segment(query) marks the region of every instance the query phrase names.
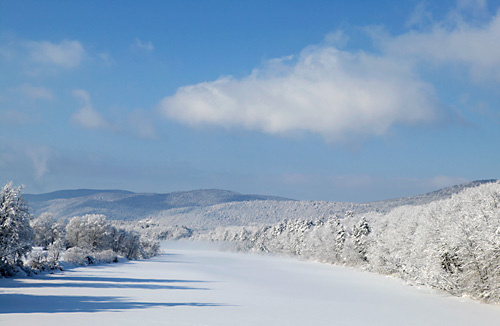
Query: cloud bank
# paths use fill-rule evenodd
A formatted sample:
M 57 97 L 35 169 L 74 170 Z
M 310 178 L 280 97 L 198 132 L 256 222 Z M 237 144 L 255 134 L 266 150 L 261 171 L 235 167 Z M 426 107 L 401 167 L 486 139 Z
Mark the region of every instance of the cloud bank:
M 241 127 L 251 130 L 256 130 L 271 134 L 284 135 L 298 131 L 317 133 L 331 141 L 343 140 L 347 135 L 382 135 L 393 125 L 398 123 L 409 124 L 427 123 L 436 120 L 439 106 L 434 96 L 432 86 L 416 78 L 407 64 L 381 56 L 372 55 L 362 52 L 353 53 L 340 50 L 334 47 L 311 47 L 306 49 L 295 59 L 290 57 L 271 61 L 262 69 L 256 70 L 249 76 L 240 80 L 229 77 L 221 78 L 217 80 L 179 88 L 174 95 L 163 99 L 160 104 L 161 111 L 170 118 L 191 125 L 211 124 L 227 127 Z
M 29 59 L 33 62 L 41 64 L 45 64 L 63 68 L 74 68 L 80 65 L 85 55 L 85 51 L 80 42 L 65 40 L 57 44 L 46 41 L 28 41 L 24 43 L 29 52 Z
M 84 128 L 89 129 L 108 129 L 110 126 L 109 122 L 96 110 L 94 108 L 91 103 L 89 94 L 84 90 L 78 89 L 73 91 L 73 96 L 81 101 L 82 107 L 77 111 L 73 114 L 71 118 L 72 122 Z
M 439 101 L 436 90 L 430 81 L 425 80 L 421 71 L 430 64 L 434 67 L 466 69 L 476 80 L 494 79 L 500 82 L 500 12 L 479 24 L 468 23 L 456 11 L 447 22 L 431 22 L 420 30 L 413 30 L 397 36 L 386 35 L 377 31 L 369 33 L 379 52 L 349 51 L 337 46 L 335 42 L 306 48 L 298 56 L 271 60 L 244 78 L 222 77 L 216 80 L 181 87 L 171 96 L 163 98 L 159 105 L 160 110 L 167 118 L 192 126 L 212 125 L 228 128 L 243 128 L 275 135 L 287 135 L 299 132 L 319 134 L 329 141 L 341 141 L 355 137 L 382 136 L 395 125 L 428 125 L 454 116 L 453 110 Z M 333 39 L 338 40 L 339 33 L 332 33 Z M 472 5 L 468 0 L 463 5 Z M 480 0 L 476 6 L 482 5 Z
M 475 79 L 500 81 L 500 10 L 492 17 L 490 21 L 486 21 L 481 25 L 465 23 L 460 17 L 454 19 L 450 22 L 433 24 L 428 32 L 412 31 L 395 37 L 381 36 L 378 40 L 384 52 L 400 59 L 411 60 L 438 65 L 458 65 L 466 68 Z

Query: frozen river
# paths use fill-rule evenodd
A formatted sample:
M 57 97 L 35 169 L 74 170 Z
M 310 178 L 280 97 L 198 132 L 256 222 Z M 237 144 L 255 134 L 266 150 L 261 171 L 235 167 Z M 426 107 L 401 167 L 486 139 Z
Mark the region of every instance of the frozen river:
M 442 293 L 407 286 L 394 279 L 341 267 L 267 256 L 221 252 L 203 245 L 166 243 L 164 247 L 164 254 L 151 260 L 139 261 L 72 269 L 64 272 L 32 278 L 0 279 L 0 325 L 219 325 L 449 325 L 500 325 L 500 306 L 481 304 L 462 298 L 454 298 Z

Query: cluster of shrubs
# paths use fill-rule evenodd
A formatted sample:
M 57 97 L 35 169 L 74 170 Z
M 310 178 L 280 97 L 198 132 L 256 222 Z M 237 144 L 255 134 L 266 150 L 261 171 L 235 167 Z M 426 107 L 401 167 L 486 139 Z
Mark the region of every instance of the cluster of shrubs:
M 117 262 L 119 257 L 124 257 L 130 260 L 135 259 L 149 258 L 159 253 L 159 243 L 143 239 L 139 233 L 115 227 L 108 221 L 104 215 L 95 214 L 73 217 L 68 222 L 57 220 L 50 214 L 43 214 L 34 220 L 29 213 L 27 205 L 20 195 L 21 188 L 14 188 L 11 183 L 7 183 L 0 191 L 0 276 L 12 276 L 19 272 L 34 273 L 41 271 L 62 268 L 63 261 L 69 264 L 84 265 L 99 263 Z
M 40 270 L 58 268 L 61 260 L 72 264 L 83 265 L 117 262 L 120 255 L 130 260 L 148 258 L 157 255 L 159 251 L 159 243 L 142 239 L 138 233 L 115 228 L 103 215 L 95 214 L 73 217 L 65 224 L 58 222 L 50 214 L 43 214 L 30 222 L 34 232 L 33 244 L 40 249 L 32 252 L 28 265 L 32 268 Z

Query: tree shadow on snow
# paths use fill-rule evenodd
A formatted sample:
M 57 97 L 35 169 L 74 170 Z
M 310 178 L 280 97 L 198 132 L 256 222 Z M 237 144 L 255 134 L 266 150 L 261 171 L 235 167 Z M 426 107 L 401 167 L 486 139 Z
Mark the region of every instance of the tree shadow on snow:
M 71 281 L 94 282 L 106 282 L 129 283 L 210 283 L 210 281 L 198 280 L 169 279 L 146 279 L 138 278 L 116 277 L 97 277 L 91 276 L 87 277 L 81 276 L 70 276 L 65 275 L 61 276 L 51 276 L 50 280 L 58 279 Z
M 2 294 L 0 297 L 0 314 L 33 313 L 65 313 L 82 312 L 119 311 L 129 309 L 144 309 L 156 307 L 177 307 L 181 306 L 198 307 L 211 307 L 224 306 L 226 304 L 193 302 L 143 302 L 127 301 L 124 297 L 96 296 L 48 296 L 20 294 Z
M 161 290 L 210 290 L 207 288 L 182 285 L 171 285 L 175 283 L 185 284 L 190 283 L 208 283 L 208 281 L 190 280 L 160 279 L 145 279 L 131 278 L 109 277 L 98 277 L 88 276 L 90 277 L 70 276 L 63 275 L 61 276 L 44 276 L 37 278 L 28 278 L 12 279 L 0 285 L 3 288 L 87 288 L 125 288 L 138 289 Z M 29 282 L 25 282 L 22 280 L 29 280 Z
M 182 260 L 183 255 L 177 254 L 167 254 L 163 253 L 159 255 L 149 259 L 143 260 L 141 260 L 141 263 L 152 263 L 156 264 L 159 263 L 168 264 L 172 263 L 185 264 L 190 264 L 194 263 L 188 260 Z

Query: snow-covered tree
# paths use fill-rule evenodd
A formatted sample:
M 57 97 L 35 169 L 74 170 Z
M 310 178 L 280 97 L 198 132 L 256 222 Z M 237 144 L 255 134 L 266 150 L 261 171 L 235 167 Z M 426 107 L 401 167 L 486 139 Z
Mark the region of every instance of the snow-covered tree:
M 69 221 L 66 227 L 66 240 L 69 247 L 74 247 L 87 248 L 93 250 L 103 250 L 111 248 L 113 239 L 112 240 L 113 228 L 106 220 L 106 216 L 99 214 L 86 214 L 88 215 L 74 217 Z
M 135 231 L 128 231 L 124 229 L 118 229 L 111 225 L 106 219 L 105 215 L 91 214 L 86 215 L 75 217 L 70 220 L 66 227 L 66 242 L 68 248 L 80 248 L 70 250 L 70 256 L 75 262 L 79 262 L 80 256 L 84 254 L 90 258 L 97 258 L 105 251 L 110 250 L 115 253 L 124 256 L 129 259 L 149 258 L 159 253 L 159 246 L 157 242 L 141 239 L 141 235 Z M 87 262 L 92 263 L 92 259 Z
M 335 243 L 335 250 L 337 261 L 340 262 L 343 260 L 343 252 L 346 239 L 346 231 L 344 225 L 340 222 L 338 218 L 336 218 L 335 221 L 336 226 Z
M 64 232 L 63 226 L 54 218 L 52 214 L 48 213 L 43 213 L 40 217 L 33 219 L 30 224 L 32 226 L 34 233 L 34 246 L 40 246 L 46 248 L 51 244 L 62 237 Z
M 4 276 L 11 275 L 15 270 L 15 266 L 23 264 L 21 258 L 31 251 L 33 236 L 33 231 L 29 223 L 30 215 L 28 211 L 28 207 L 25 202 L 21 197 L 21 187 L 14 188 L 11 181 L 0 190 L 0 274 Z
M 112 236 L 112 247 L 111 249 L 115 252 L 125 256 L 128 259 L 136 259 L 141 258 L 141 246 L 140 235 L 136 232 L 132 232 L 121 229 L 118 230 L 114 229 Z
M 360 257 L 364 261 L 368 261 L 367 254 L 368 249 L 367 236 L 371 233 L 371 229 L 365 217 L 362 217 L 358 223 L 353 226 L 352 233 L 353 242 L 356 249 Z
M 363 212 L 364 217 L 357 221 L 353 211 L 346 211 L 344 218 L 339 219 L 335 217 L 307 219 L 291 218 L 274 224 L 257 227 L 253 230 L 248 227 L 227 227 L 197 236 L 204 240 L 237 242 L 233 248 L 299 256 L 303 258 L 363 267 L 368 270 L 400 277 L 412 284 L 425 285 L 444 290 L 456 295 L 465 295 L 489 302 L 500 302 L 500 182 L 492 182 L 477 187 L 467 188 L 449 197 L 423 204 L 399 206 L 389 211 Z

